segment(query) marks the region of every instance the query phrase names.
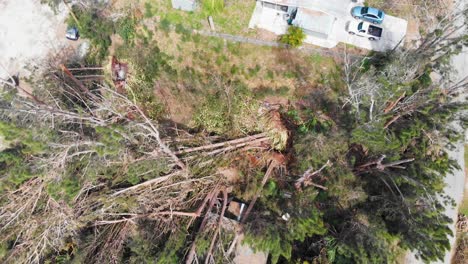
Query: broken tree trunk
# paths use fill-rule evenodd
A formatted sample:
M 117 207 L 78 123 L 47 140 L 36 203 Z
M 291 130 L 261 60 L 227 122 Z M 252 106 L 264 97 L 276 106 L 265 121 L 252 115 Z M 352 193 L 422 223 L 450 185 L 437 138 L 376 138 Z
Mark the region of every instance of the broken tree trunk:
M 212 208 L 215 202 L 217 197 L 221 191 L 224 191 L 224 189 L 220 189 L 216 186 L 215 189 L 208 194 L 201 205 L 199 206 L 197 210 L 193 212 L 173 211 L 172 210 L 168 211 L 164 211 L 142 214 L 119 214 L 122 216 L 129 216 L 120 219 L 112 220 L 106 220 L 98 221 L 94 223 L 95 226 L 100 225 L 114 224 L 128 221 L 132 221 L 143 218 L 149 218 L 157 216 L 162 216 L 166 215 L 175 216 L 181 216 L 192 217 L 191 224 L 195 218 L 200 217 L 207 203 L 210 202 L 207 212 L 211 211 Z M 206 225 L 206 221 L 205 218 L 200 227 L 201 230 Z M 147 181 L 145 184 L 149 184 Z M 128 187 L 125 191 L 129 189 Z M 141 187 L 141 184 L 138 186 Z
M 393 117 L 388 121 L 387 122 L 384 126 L 385 130 L 386 129 L 393 123 L 398 120 L 401 116 L 402 115 L 397 115 Z
M 181 174 L 181 171 L 176 171 L 176 172 L 163 176 L 149 180 L 139 184 L 123 189 L 112 194 L 111 196 L 117 196 L 129 191 L 135 190 L 140 188 L 146 186 L 153 184 L 159 183 L 170 179 L 171 178 L 176 175 Z
M 75 77 L 68 69 L 65 65 L 61 64 L 60 66 L 63 72 L 67 74 L 78 86 L 81 90 L 83 92 L 87 94 L 90 94 L 90 92 L 88 88 L 84 86 L 82 82 Z
M 222 147 L 230 147 L 230 146 L 255 140 L 256 139 L 262 138 L 266 138 L 267 137 L 267 133 L 262 133 L 250 136 L 249 136 L 242 138 L 237 139 L 223 142 L 196 147 L 184 149 L 175 152 L 176 155 L 180 155 L 189 153 L 193 152 L 197 152 L 201 151 L 210 150 Z
M 204 217 L 196 235 L 195 236 L 194 240 L 191 245 L 189 252 L 187 255 L 186 260 L 186 264 L 191 264 L 194 262 L 196 253 L 196 248 L 197 236 L 204 231 L 208 218 L 208 213 L 204 215 Z M 209 207 L 208 208 L 206 212 L 210 212 L 214 205 L 218 196 L 221 191 L 225 192 L 226 191 L 224 188 L 220 189 L 217 187 L 209 194 L 206 196 L 211 198 L 205 199 L 204 204 L 199 208 L 204 208 L 208 201 L 210 201 Z
M 356 171 L 362 172 L 369 171 L 373 169 L 377 169 L 381 171 L 383 171 L 387 168 L 394 168 L 405 169 L 405 167 L 399 165 L 402 164 L 411 162 L 415 160 L 414 158 L 405 159 L 385 164 L 382 163 L 383 161 L 386 157 L 387 156 L 383 155 L 381 157 L 374 161 L 369 162 L 358 167 Z

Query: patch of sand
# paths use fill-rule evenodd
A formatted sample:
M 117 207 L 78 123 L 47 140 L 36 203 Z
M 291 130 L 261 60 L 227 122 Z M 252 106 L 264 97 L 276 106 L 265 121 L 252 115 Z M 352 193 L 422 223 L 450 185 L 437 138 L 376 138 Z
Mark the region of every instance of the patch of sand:
M 41 4 L 39 0 L 0 0 L 0 62 L 5 68 L 0 67 L 0 77 L 6 78 L 6 71 L 13 75 L 19 74 L 22 77 L 30 75 L 33 67 L 39 67 L 43 61 L 51 52 L 58 53 L 71 42 L 65 38 L 65 29 L 64 22 L 68 12 L 67 8 L 62 5 L 55 14 L 48 5 Z
M 268 253 L 264 252 L 255 252 L 252 248 L 247 245 L 242 245 L 243 235 L 241 235 L 238 241 L 236 249 L 236 255 L 233 261 L 236 264 L 243 264 L 247 263 L 252 264 L 263 264 L 267 263 L 268 255 Z

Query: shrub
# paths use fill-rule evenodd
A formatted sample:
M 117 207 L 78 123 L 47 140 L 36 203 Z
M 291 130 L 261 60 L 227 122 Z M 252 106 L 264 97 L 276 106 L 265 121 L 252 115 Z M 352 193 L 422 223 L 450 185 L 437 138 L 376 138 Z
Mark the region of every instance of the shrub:
M 153 8 L 151 4 L 152 3 L 146 2 L 144 5 L 145 10 L 144 15 L 145 18 L 150 18 L 154 16 Z
M 220 12 L 224 9 L 224 0 L 203 0 L 202 3 L 202 7 L 204 11 L 210 14 L 214 14 Z
M 134 39 L 136 34 L 135 35 L 136 28 L 135 30 L 136 24 L 136 20 L 131 16 L 126 16 L 126 17 L 119 21 L 117 31 L 118 33 L 126 43 L 131 43 L 133 39 Z
M 98 63 L 102 61 L 106 57 L 108 53 L 108 49 L 111 44 L 111 40 L 110 36 L 114 33 L 114 26 L 113 22 L 105 18 L 96 10 L 83 10 L 73 6 L 73 11 L 79 22 L 79 26 L 72 16 L 69 17 L 67 22 L 69 27 L 77 27 L 79 30 L 82 37 L 88 38 L 93 46 L 93 50 L 89 56 L 90 63 Z
M 297 47 L 301 46 L 306 37 L 306 36 L 304 32 L 300 27 L 294 26 L 290 26 L 288 29 L 287 33 L 281 36 L 280 37 L 280 42 L 284 44 L 288 45 L 292 47 Z
M 163 19 L 162 19 L 159 25 L 160 29 L 166 33 L 169 33 L 171 29 L 171 21 L 169 19 L 165 18 Z

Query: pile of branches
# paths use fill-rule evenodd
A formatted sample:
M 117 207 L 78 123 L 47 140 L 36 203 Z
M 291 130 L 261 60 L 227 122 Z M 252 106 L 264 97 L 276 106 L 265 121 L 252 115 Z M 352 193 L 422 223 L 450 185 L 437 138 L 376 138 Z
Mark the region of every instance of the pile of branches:
M 187 137 L 169 138 L 166 132 L 155 120 L 151 120 L 137 103 L 103 83 L 84 84 L 62 66 L 62 70 L 46 77 L 44 81 L 49 83 L 46 90 L 38 91 L 40 97 L 27 93 L 25 97 L 14 97 L 11 101 L 3 100 L 0 110 L 1 119 L 13 123 L 21 129 L 52 133 L 52 137 L 45 140 L 46 150 L 29 158 L 26 165 L 35 167 L 37 174 L 14 190 L 8 191 L 0 198 L 0 229 L 2 234 L 0 242 L 13 243 L 7 259 L 15 258 L 20 263 L 40 263 L 49 255 L 60 254 L 71 244 L 79 244 L 77 233 L 94 230 L 94 238 L 87 248 L 84 260 L 88 262 L 119 262 L 123 247 L 128 238 L 143 229 L 148 222 L 161 234 L 169 234 L 184 227 L 188 229 L 195 225 L 197 229 L 187 259 L 189 263 L 197 259 L 196 234 L 209 232 L 213 235 L 206 259 L 214 260 L 218 237 L 230 189 L 227 182 L 217 171 L 217 163 L 229 157 L 228 153 L 250 150 L 262 151 L 269 150 L 270 139 L 267 133 L 249 135 L 243 138 L 228 140 L 207 137 L 203 140 L 207 144 L 194 146 L 191 135 L 186 132 Z M 87 177 L 87 171 L 97 167 L 129 166 L 142 161 L 165 163 L 164 173 L 154 174 L 152 167 L 140 172 L 140 176 L 150 175 L 149 179 L 141 180 L 136 184 L 98 180 Z M 89 161 L 80 171 L 81 175 L 72 172 L 71 176 L 79 179 L 80 189 L 71 201 L 66 202 L 49 192 L 49 186 L 62 182 L 70 172 L 71 163 Z M 111 136 L 105 140 L 97 132 L 105 127 Z

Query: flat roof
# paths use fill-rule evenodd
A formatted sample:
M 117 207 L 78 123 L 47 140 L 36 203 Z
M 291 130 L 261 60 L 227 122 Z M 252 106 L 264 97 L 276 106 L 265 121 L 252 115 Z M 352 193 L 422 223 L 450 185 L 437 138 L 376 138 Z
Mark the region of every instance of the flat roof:
M 194 11 L 196 8 L 196 0 L 172 0 L 172 7 L 176 9 L 179 9 L 185 11 Z
M 296 15 L 295 19 L 292 24 L 300 27 L 304 29 L 306 34 L 313 35 L 318 37 L 327 38 L 333 27 L 335 21 L 335 17 L 326 13 L 319 11 L 303 8 L 299 8 Z
M 260 1 L 273 3 L 281 5 L 293 6 L 295 7 L 304 8 L 321 11 L 336 16 L 341 16 L 346 14 L 350 10 L 347 10 L 347 6 L 351 4 L 351 0 L 260 0 Z

